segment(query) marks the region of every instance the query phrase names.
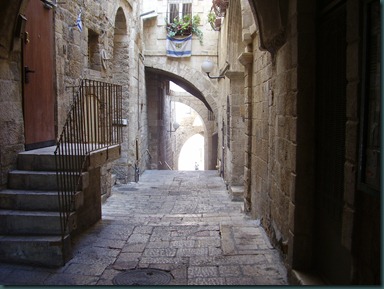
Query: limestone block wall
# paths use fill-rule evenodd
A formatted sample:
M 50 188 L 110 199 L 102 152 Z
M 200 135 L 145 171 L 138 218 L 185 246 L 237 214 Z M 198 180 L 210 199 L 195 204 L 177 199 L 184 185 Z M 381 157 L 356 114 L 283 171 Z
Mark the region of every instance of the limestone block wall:
M 22 151 L 24 151 L 24 121 L 21 107 L 22 107 L 21 66 L 21 58 L 18 52 L 14 53 L 10 53 L 8 58 L 0 58 L 0 89 L 1 93 L 0 102 L 0 174 L 0 189 L 5 188 L 8 180 L 8 172 L 16 167 L 17 154 Z
M 286 32 L 286 40 L 283 46 L 274 54 L 260 49 L 261 46 L 259 28 L 249 13 L 247 1 L 240 1 L 242 9 L 240 13 L 242 17 L 241 37 L 244 44 L 244 48 L 238 60 L 245 67 L 243 82 L 244 95 L 242 96 L 244 113 L 239 114 L 245 118 L 243 129 L 245 134 L 244 147 L 245 158 L 244 163 L 245 210 L 255 218 L 260 219 L 274 244 L 285 253 L 290 235 L 290 228 L 289 217 L 291 213 L 291 198 L 295 188 L 296 164 L 296 121 L 297 117 L 296 106 L 297 89 L 296 78 L 297 71 L 296 44 L 295 30 Z M 292 17 L 288 21 L 295 22 L 296 7 L 292 5 L 288 14 Z
M 223 165 L 220 169 L 223 174 L 225 182 L 230 186 L 242 186 L 244 183 L 244 152 L 246 139 L 245 136 L 245 120 L 244 109 L 245 105 L 244 98 L 244 68 L 238 60 L 238 57 L 244 52 L 245 48 L 242 38 L 242 22 L 237 20 L 242 18 L 241 10 L 242 8 L 240 0 L 235 0 L 230 2 L 221 26 L 219 42 L 218 59 L 219 67 L 223 68 L 227 68 L 224 79 L 216 80 L 219 92 L 217 121 L 219 129 L 218 128 L 219 149 L 218 154 L 219 162 Z
M 144 70 L 142 51 L 143 47 L 141 37 L 140 2 L 134 0 L 122 1 L 80 1 L 62 2 L 56 10 L 55 20 L 57 79 L 58 130 L 60 131 L 73 97 L 71 87 L 77 86 L 82 78 L 87 78 L 120 84 L 123 88 L 123 119 L 127 121 L 123 128 L 123 139 L 121 157 L 114 165 L 112 170 L 116 174 L 119 181 L 124 182 L 133 180 L 135 164 L 139 166 L 142 172 L 145 168 L 146 163 L 143 159 L 147 145 L 146 121 L 146 108 Z M 83 30 L 79 31 L 74 25 L 81 10 L 82 16 Z M 105 60 L 101 59 L 101 54 L 105 52 Z
M 273 35 L 249 22 L 247 15 L 243 9 L 243 39 L 247 46 L 240 60 L 246 69 L 244 78 L 246 130 L 247 134 L 245 172 L 245 208 L 254 217 L 260 219 L 272 241 L 281 251 L 291 272 L 316 270 L 319 251 L 327 247 L 313 239 L 319 229 L 316 225 L 316 220 L 322 215 L 316 209 L 322 205 L 315 203 L 316 184 L 319 180 L 315 170 L 316 146 L 316 128 L 315 124 L 316 98 L 316 46 L 316 1 L 296 1 L 285 7 L 283 20 L 288 28 L 284 33 L 276 36 L 276 42 L 264 42 L 267 38 Z M 363 20 L 361 12 L 362 2 L 357 0 L 346 1 L 346 103 L 344 185 L 342 204 L 342 219 L 341 230 L 336 243 L 351 259 L 351 265 L 344 263 L 345 268 L 337 268 L 341 271 L 347 270 L 346 279 L 355 284 L 379 284 L 379 250 L 380 245 L 379 214 L 379 197 L 373 193 L 370 194 L 362 188 L 358 174 L 359 160 L 359 147 L 362 141 L 359 137 L 362 119 L 361 110 L 361 100 L 362 94 L 360 88 L 363 78 L 361 63 L 363 40 L 362 34 Z M 265 3 L 267 10 L 269 3 L 255 0 L 260 4 L 256 9 Z M 259 19 L 262 25 L 268 24 L 263 19 Z M 331 234 L 323 230 L 320 234 Z
M 22 61 L 21 57 L 22 37 L 21 31 L 16 31 L 17 15 L 23 12 L 26 6 L 22 0 L 15 1 L 0 1 L 0 23 L 2 28 L 0 30 L 0 85 L 0 189 L 6 188 L 8 177 L 8 172 L 16 167 L 17 154 L 24 150 L 24 123 L 22 105 Z
M 286 40 L 283 46 L 274 54 L 260 50 L 260 36 L 257 30 L 253 35 L 253 40 L 247 49 L 252 51 L 252 78 L 251 86 L 246 89 L 251 90 L 251 94 L 248 107 L 251 111 L 247 113 L 251 117 L 249 133 L 250 142 L 248 150 L 249 162 L 246 171 L 251 170 L 246 180 L 246 186 L 250 191 L 250 212 L 253 217 L 260 219 L 271 239 L 283 252 L 287 252 L 287 246 L 290 239 L 290 225 L 289 220 L 292 213 L 291 198 L 295 194 L 297 147 L 297 85 L 296 81 L 297 67 L 296 32 L 293 30 L 286 33 Z M 288 14 L 293 17 L 287 21 L 295 22 L 296 7 L 291 6 Z M 248 29 L 243 32 L 244 39 L 249 38 Z

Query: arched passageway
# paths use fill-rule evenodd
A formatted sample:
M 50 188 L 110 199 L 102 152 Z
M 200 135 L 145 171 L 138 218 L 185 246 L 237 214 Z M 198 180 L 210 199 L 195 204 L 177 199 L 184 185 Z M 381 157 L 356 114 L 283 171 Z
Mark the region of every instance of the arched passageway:
M 173 124 L 174 122 L 171 101 L 179 101 L 192 106 L 196 109 L 203 121 L 204 125 L 203 133 L 205 133 L 205 152 L 204 168 L 211 169 L 215 169 L 216 164 L 216 160 L 208 159 L 214 149 L 212 146 L 212 136 L 216 130 L 214 113 L 212 110 L 216 105 L 212 98 L 206 99 L 201 91 L 197 90 L 196 86 L 187 79 L 184 79 L 179 76 L 166 71 L 161 71 L 157 69 L 146 68 L 146 82 L 147 88 L 148 110 L 149 151 L 151 156 L 151 169 L 176 169 L 179 150 L 174 149 L 175 136 L 179 135 L 181 128 L 175 131 Z M 169 82 L 173 82 L 188 91 L 181 96 L 172 92 L 169 87 Z
M 186 141 L 182 147 L 178 159 L 178 170 L 204 170 L 204 137 L 200 134 L 195 134 Z

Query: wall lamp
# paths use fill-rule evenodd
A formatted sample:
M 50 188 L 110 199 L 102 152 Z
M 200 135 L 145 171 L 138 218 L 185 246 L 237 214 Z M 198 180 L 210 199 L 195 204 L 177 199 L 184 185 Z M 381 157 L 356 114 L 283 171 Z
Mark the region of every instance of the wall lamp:
M 216 79 L 225 78 L 224 74 L 229 68 L 229 64 L 227 61 L 226 66 L 222 72 L 221 72 L 219 76 L 211 76 L 210 74 L 212 71 L 214 66 L 213 62 L 209 61 L 210 60 L 206 60 L 202 63 L 201 68 L 203 72 L 205 72 L 210 79 Z
M 173 126 L 174 130 L 171 130 L 173 129 L 166 131 L 169 132 L 176 132 L 176 131 L 180 126 L 181 125 L 176 122 L 174 122 L 172 126 Z

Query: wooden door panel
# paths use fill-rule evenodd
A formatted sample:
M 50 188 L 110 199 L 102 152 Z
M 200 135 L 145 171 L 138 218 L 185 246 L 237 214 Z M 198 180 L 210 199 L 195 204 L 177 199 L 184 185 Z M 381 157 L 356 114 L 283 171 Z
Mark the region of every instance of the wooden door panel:
M 54 88 L 53 79 L 54 72 L 53 35 L 53 11 L 44 7 L 40 0 L 30 0 L 25 15 L 27 19 L 25 39 L 23 49 L 24 81 L 23 105 L 24 111 L 25 139 L 26 149 L 46 146 L 55 143 L 54 116 Z

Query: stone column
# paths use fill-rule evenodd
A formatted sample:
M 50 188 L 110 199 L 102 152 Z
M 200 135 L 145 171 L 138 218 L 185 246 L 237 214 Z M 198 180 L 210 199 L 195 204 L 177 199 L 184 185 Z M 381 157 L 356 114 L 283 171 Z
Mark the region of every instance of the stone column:
M 244 175 L 244 210 L 247 214 L 251 212 L 251 169 L 252 163 L 251 159 L 252 149 L 252 76 L 253 70 L 252 66 L 253 60 L 253 52 L 245 52 L 240 55 L 238 59 L 241 64 L 245 66 L 244 79 L 244 93 L 245 115 L 245 135 L 245 148 Z M 252 45 L 249 45 L 247 49 L 248 51 L 252 51 Z

